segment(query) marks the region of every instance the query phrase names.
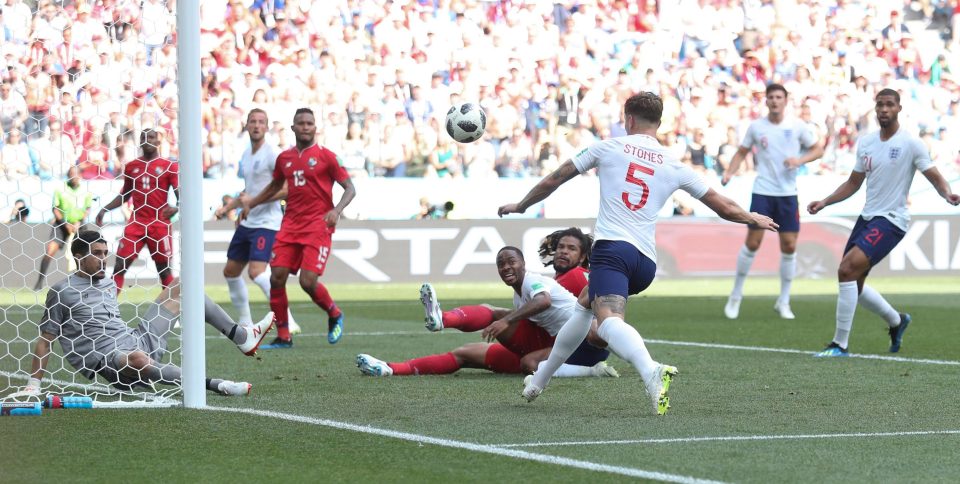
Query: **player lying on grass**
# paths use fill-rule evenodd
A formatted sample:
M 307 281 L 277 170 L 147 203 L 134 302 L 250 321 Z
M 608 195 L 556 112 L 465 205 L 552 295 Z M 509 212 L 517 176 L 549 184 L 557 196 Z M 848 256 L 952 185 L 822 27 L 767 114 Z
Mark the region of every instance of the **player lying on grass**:
M 357 355 L 357 364 L 363 373 L 372 376 L 441 374 L 453 373 L 462 368 L 477 368 L 508 374 L 533 373 L 548 356 L 556 334 L 572 309 L 575 299 L 570 290 L 586 286 L 585 270 L 579 263 L 588 257 L 580 247 L 589 247 L 589 238 L 573 228 L 583 239 L 571 235 L 557 239 L 561 246 L 553 262 L 558 272 L 558 281 L 525 270 L 525 264 L 521 250 L 510 246 L 502 248 L 497 255 L 497 269 L 504 283 L 514 288 L 514 310 L 486 305 L 466 306 L 442 313 L 433 287 L 426 283 L 421 289 L 421 300 L 425 306 L 427 329 L 437 332 L 445 327 L 467 332 L 481 331 L 486 342 L 466 344 L 450 352 L 394 363 L 387 363 L 366 354 Z M 598 339 L 588 338 L 576 350 L 558 372 L 562 376 L 619 376 L 616 371 L 604 362 L 610 353 L 600 347 L 606 345 Z
M 180 286 L 177 280 L 164 289 L 147 311 L 137 328 L 131 328 L 121 319 L 114 280 L 105 277 L 105 265 L 108 254 L 107 243 L 97 231 L 82 231 L 72 243 L 71 250 L 79 268 L 66 279 L 52 286 L 47 294 L 44 313 L 40 325 L 41 335 L 35 346 L 31 378 L 23 393 L 39 395 L 52 340 L 59 341 L 66 360 L 84 376 L 93 380 L 99 375 L 116 388 L 125 391 L 157 383 L 172 385 L 181 383 L 181 368 L 171 363 L 161 363 L 167 347 L 166 337 L 180 312 Z M 231 339 L 244 354 L 252 356 L 273 323 L 273 314 L 269 313 L 258 323 L 250 327 L 239 326 L 217 305 L 208 296 L 205 300 L 205 321 Z M 207 378 L 207 389 L 223 395 L 247 395 L 251 389 L 250 383 Z

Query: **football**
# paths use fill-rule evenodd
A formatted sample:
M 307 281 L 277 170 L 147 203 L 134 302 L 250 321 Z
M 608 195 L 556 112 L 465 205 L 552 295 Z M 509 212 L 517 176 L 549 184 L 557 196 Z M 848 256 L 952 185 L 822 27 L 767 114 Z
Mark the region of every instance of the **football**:
M 478 104 L 467 102 L 452 106 L 448 111 L 446 117 L 446 130 L 450 137 L 456 141 L 462 143 L 469 143 L 477 140 L 484 134 L 486 123 L 486 116 L 482 109 Z

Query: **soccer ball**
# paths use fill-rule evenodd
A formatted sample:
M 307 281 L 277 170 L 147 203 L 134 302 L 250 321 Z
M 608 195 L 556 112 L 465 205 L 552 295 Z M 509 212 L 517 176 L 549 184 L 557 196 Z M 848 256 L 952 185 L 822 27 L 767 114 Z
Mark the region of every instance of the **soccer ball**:
M 486 116 L 482 109 L 478 104 L 467 102 L 454 105 L 448 111 L 446 117 L 446 130 L 450 137 L 456 141 L 462 143 L 469 143 L 477 140 L 483 135 L 486 125 Z

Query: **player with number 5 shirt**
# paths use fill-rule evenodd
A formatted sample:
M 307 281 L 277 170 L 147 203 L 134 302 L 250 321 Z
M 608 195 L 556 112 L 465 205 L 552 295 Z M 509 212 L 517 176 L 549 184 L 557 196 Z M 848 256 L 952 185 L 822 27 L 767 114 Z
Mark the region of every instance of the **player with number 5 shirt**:
M 609 343 L 609 349 L 635 367 L 640 374 L 657 414 L 664 414 L 670 406 L 667 391 L 677 368 L 653 361 L 636 329 L 624 321 L 627 297 L 647 289 L 656 272 L 655 230 L 658 213 L 676 190 L 682 189 L 701 201 L 725 219 L 773 231 L 778 227 L 768 216 L 747 212 L 734 202 L 706 186 L 691 168 L 687 167 L 656 139 L 663 108 L 662 100 L 654 93 L 644 92 L 630 97 L 624 104 L 624 120 L 627 136 L 601 141 L 566 162 L 542 180 L 519 203 L 500 206 L 499 215 L 522 212 L 551 195 L 560 185 L 596 167 L 600 184 L 601 200 L 595 230 L 595 241 L 589 285 L 581 292 L 571 318 L 560 329 L 549 357 L 525 387 L 521 396 L 532 402 L 543 390 L 555 372 L 587 336 L 594 313 L 599 323 L 599 336 Z
M 278 336 L 272 343 L 261 347 L 265 349 L 292 348 L 292 343 L 288 323 L 288 301 L 285 286 L 290 273 L 299 274 L 300 287 L 328 314 L 328 342 L 333 345 L 341 339 L 343 328 L 343 315 L 318 277 L 323 274 L 331 249 L 331 238 L 343 210 L 355 197 L 356 191 L 338 156 L 315 142 L 317 129 L 314 112 L 307 108 L 299 108 L 295 114 L 292 129 L 296 138 L 296 146 L 284 151 L 277 157 L 272 180 L 254 199 L 244 203 L 241 220 L 245 219 L 253 208 L 272 199 L 287 183 L 286 211 L 273 247 L 270 282 L 270 306 L 276 316 Z M 337 183 L 345 190 L 335 207 L 333 199 L 333 182 Z

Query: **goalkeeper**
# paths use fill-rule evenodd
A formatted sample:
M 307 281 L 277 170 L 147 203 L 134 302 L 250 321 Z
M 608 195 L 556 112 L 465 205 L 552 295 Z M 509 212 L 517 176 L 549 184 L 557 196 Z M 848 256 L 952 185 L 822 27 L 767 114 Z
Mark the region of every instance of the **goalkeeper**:
M 93 381 L 98 374 L 115 388 L 126 391 L 155 384 L 178 385 L 181 380 L 181 368 L 171 363 L 161 363 L 167 347 L 165 336 L 171 329 L 180 311 L 179 283 L 165 288 L 148 310 L 137 328 L 131 328 L 121 320 L 114 281 L 105 277 L 105 266 L 108 255 L 107 243 L 97 231 L 81 231 L 70 246 L 77 263 L 77 270 L 66 279 L 52 286 L 47 294 L 44 313 L 40 324 L 41 336 L 35 345 L 31 378 L 23 393 L 38 395 L 52 340 L 58 340 L 67 361 L 83 375 Z M 247 328 L 237 325 L 223 310 L 207 297 L 205 301 L 205 320 L 234 342 L 246 355 L 253 355 L 273 323 L 272 312 L 255 325 Z M 208 390 L 227 396 L 246 395 L 252 390 L 250 383 L 208 378 L 206 384 Z

